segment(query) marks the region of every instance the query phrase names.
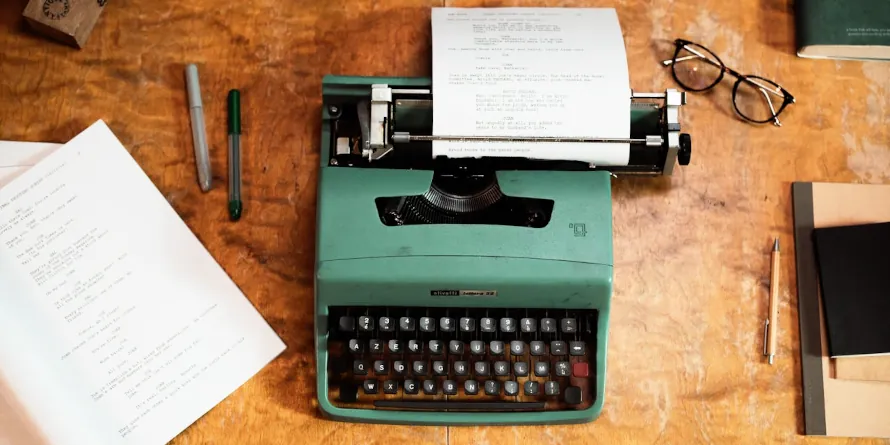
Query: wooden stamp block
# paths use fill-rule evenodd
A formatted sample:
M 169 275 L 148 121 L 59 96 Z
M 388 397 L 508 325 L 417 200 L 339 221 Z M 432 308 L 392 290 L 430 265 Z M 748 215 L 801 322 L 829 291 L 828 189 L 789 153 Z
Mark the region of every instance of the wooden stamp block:
M 108 0 L 30 0 L 23 13 L 24 18 L 35 31 L 48 37 L 78 48 L 83 48 L 107 1 Z

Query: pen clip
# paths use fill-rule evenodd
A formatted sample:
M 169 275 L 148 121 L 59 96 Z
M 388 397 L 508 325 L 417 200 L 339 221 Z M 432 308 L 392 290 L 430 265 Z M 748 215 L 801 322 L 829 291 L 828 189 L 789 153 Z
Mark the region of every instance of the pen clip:
M 768 356 L 768 335 L 769 323 L 769 319 L 766 319 L 764 324 L 763 337 L 763 354 L 764 356 Z

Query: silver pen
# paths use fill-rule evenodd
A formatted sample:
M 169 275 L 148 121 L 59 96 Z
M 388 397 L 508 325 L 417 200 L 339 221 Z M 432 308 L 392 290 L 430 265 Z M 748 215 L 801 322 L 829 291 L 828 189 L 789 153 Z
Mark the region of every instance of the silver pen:
M 197 68 L 196 64 L 190 64 L 186 66 L 186 79 L 195 154 L 198 177 L 198 181 L 202 191 L 206 192 L 211 189 L 212 181 L 212 175 L 206 133 L 202 101 Z

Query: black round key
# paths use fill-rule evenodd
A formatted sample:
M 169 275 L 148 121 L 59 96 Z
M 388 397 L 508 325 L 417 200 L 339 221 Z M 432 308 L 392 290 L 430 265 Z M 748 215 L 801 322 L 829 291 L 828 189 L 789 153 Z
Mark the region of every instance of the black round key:
M 349 341 L 349 350 L 354 353 L 359 353 L 361 352 L 363 348 L 363 343 L 356 339 L 352 339 L 350 340 Z
M 388 346 L 389 346 L 389 350 L 394 353 L 401 353 L 402 351 L 402 344 L 399 340 L 393 339 L 394 340 L 390 340 Z
M 378 382 L 375 380 L 365 380 L 363 383 L 363 389 L 366 395 L 367 394 L 377 394 L 378 390 Z
M 353 317 L 345 316 L 341 316 L 339 319 L 339 330 L 342 331 L 351 332 L 355 330 L 355 321 Z
M 577 356 L 583 356 L 585 353 L 585 343 L 580 341 L 570 341 L 569 344 L 569 351 L 570 355 Z
M 539 382 L 529 380 L 524 383 L 524 391 L 525 395 L 534 396 L 539 394 Z
M 573 318 L 566 318 L 561 320 L 561 331 L 564 333 L 573 333 L 577 332 L 577 321 Z
M 543 341 L 532 341 L 530 344 L 530 351 L 531 355 L 536 356 L 541 356 L 545 354 L 546 350 L 545 345 Z
M 376 339 L 372 339 L 369 341 L 370 351 L 373 354 L 382 354 L 384 351 L 384 343 L 381 341 Z
M 494 375 L 499 376 L 508 376 L 510 373 L 510 366 L 509 362 L 505 361 L 496 361 L 494 365 Z
M 355 360 L 353 366 L 353 373 L 357 375 L 366 375 L 368 372 L 367 368 L 367 364 L 365 361 L 361 360 Z
M 383 316 L 385 317 L 380 317 L 379 322 L 379 327 L 380 331 L 387 332 L 394 332 L 395 327 L 391 318 Z
M 555 375 L 562 377 L 568 376 L 571 374 L 569 362 L 564 361 L 556 362 L 555 369 Z
M 447 363 L 444 361 L 434 361 L 432 365 L 432 370 L 434 375 L 442 376 L 447 374 Z
M 468 363 L 465 361 L 454 361 L 454 371 L 456 376 L 466 376 L 469 374 Z
M 374 327 L 374 323 L 373 319 L 367 316 L 360 316 L 358 319 L 358 326 L 360 331 L 368 332 L 373 331 Z
M 421 317 L 419 321 L 419 325 L 420 331 L 425 332 L 435 332 L 435 326 L 433 318 L 429 317 Z
M 455 328 L 454 323 L 454 319 L 447 317 L 442 317 L 440 320 L 440 328 L 442 332 L 453 332 Z
M 518 377 L 524 377 L 528 376 L 529 369 L 528 368 L 528 363 L 523 361 L 514 362 L 514 374 Z
M 475 320 L 472 318 L 464 317 L 461 318 L 459 323 L 460 325 L 460 330 L 463 332 L 475 332 Z
M 441 355 L 443 352 L 443 342 L 438 340 L 430 340 L 428 345 L 431 353 L 437 355 Z
M 500 382 L 493 380 L 489 380 L 484 383 L 485 395 L 499 395 L 500 391 Z
M 385 395 L 386 394 L 396 394 L 398 391 L 398 382 L 395 380 L 386 380 L 383 385 Z
M 415 320 L 410 317 L 401 317 L 399 323 L 401 331 L 415 331 Z
M 518 340 L 510 341 L 510 349 L 512 355 L 523 355 L 525 352 L 525 346 L 524 342 Z
M 536 376 L 545 377 L 549 375 L 549 362 L 543 361 L 539 361 L 535 363 L 534 372 Z
M 541 320 L 540 332 L 545 333 L 556 333 L 556 323 L 555 319 L 551 318 L 545 318 Z
M 518 395 L 519 391 L 519 386 L 517 382 L 513 381 L 505 381 L 504 384 L 504 389 L 505 395 L 510 396 L 514 396 Z
M 462 341 L 456 340 L 451 340 L 449 343 L 449 350 L 450 354 L 457 355 L 462 355 L 464 350 L 464 345 Z
M 393 371 L 398 375 L 405 375 L 406 373 L 406 365 L 404 361 L 394 361 L 393 364 Z
M 423 349 L 423 343 L 417 340 L 409 340 L 408 343 L 408 348 L 409 352 L 417 354 L 418 353 L 422 353 Z
M 423 361 L 414 361 L 413 364 L 413 370 L 415 375 L 423 376 L 427 375 L 427 363 Z
M 503 355 L 504 353 L 504 345 L 503 341 L 491 341 L 489 347 L 490 351 L 492 355 Z
M 565 391 L 564 396 L 564 400 L 566 404 L 573 405 L 577 405 L 582 403 L 582 391 L 580 387 L 573 386 L 569 386 Z
M 475 374 L 478 376 L 489 376 L 489 362 L 480 361 L 475 363 L 474 366 Z
M 464 390 L 465 394 L 470 395 L 474 395 L 478 394 L 478 388 L 479 390 L 478 384 L 479 383 L 474 380 L 466 380 L 464 383 Z
M 443 382 L 443 393 L 446 395 L 456 395 L 457 393 L 457 385 L 455 381 L 451 380 L 447 380 Z
M 434 380 L 424 380 L 423 383 L 423 388 L 424 394 L 429 395 L 436 395 L 437 391 L 436 381 Z
M 535 319 L 531 318 L 523 318 L 520 322 L 520 328 L 522 332 L 527 333 L 531 333 L 536 331 L 537 327 L 537 323 Z
M 510 333 L 515 332 L 516 326 L 515 319 L 511 318 L 502 318 L 500 322 L 500 328 L 501 332 L 505 332 Z
M 474 340 L 470 342 L 470 352 L 475 355 L 485 355 L 485 342 L 478 340 Z
M 407 394 L 417 394 L 418 392 L 418 385 L 416 381 L 414 380 L 405 380 L 404 383 L 404 392 Z
M 480 321 L 480 330 L 483 332 L 495 332 L 496 330 L 495 320 L 492 318 L 482 318 Z
M 566 343 L 563 341 L 552 341 L 550 345 L 550 355 L 561 356 L 566 355 Z
M 545 390 L 545 394 L 548 396 L 555 396 L 559 395 L 560 389 L 559 391 L 559 386 L 558 382 L 554 381 L 547 381 L 544 386 Z
M 382 360 L 377 360 L 376 362 L 375 360 L 373 367 L 375 374 L 380 375 L 384 375 L 388 374 L 388 364 L 386 361 Z

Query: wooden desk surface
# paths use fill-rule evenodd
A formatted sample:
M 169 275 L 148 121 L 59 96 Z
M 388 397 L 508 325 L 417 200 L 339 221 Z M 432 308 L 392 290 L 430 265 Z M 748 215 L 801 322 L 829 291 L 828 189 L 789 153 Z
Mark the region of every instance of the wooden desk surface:
M 671 56 L 671 40 L 682 36 L 710 47 L 732 68 L 777 80 L 799 100 L 782 116 L 784 127 L 746 125 L 732 112 L 730 80 L 707 94 L 691 94 L 682 114 L 683 127 L 693 135 L 693 163 L 670 178 L 614 180 L 615 283 L 608 355 L 607 397 L 603 414 L 595 423 L 575 426 L 460 428 L 343 424 L 320 419 L 316 410 L 312 312 L 316 190 L 322 76 L 326 74 L 430 76 L 430 8 L 438 2 L 334 0 L 257 0 L 238 2 L 211 0 L 114 0 L 108 5 L 84 50 L 76 51 L 28 33 L 20 18 L 25 0 L 9 0 L 0 7 L 0 139 L 65 142 L 96 120 L 104 118 L 165 196 L 288 345 L 287 352 L 175 440 L 174 444 L 271 444 L 304 443 L 421 444 L 516 443 L 545 444 L 854 442 L 846 439 L 822 440 L 803 438 L 790 183 L 796 180 L 890 182 L 890 64 L 807 60 L 795 57 L 791 0 L 691 1 L 571 1 L 566 5 L 616 6 L 625 34 L 633 89 L 656 92 L 676 85 L 660 61 Z M 243 93 L 245 217 L 235 225 L 226 217 L 226 91 L 239 87 Z M 206 195 L 197 186 L 183 74 L 188 62 L 199 63 L 213 160 L 215 188 Z M 777 235 L 783 246 L 778 356 L 772 368 L 761 357 L 763 319 L 767 316 L 770 245 Z

